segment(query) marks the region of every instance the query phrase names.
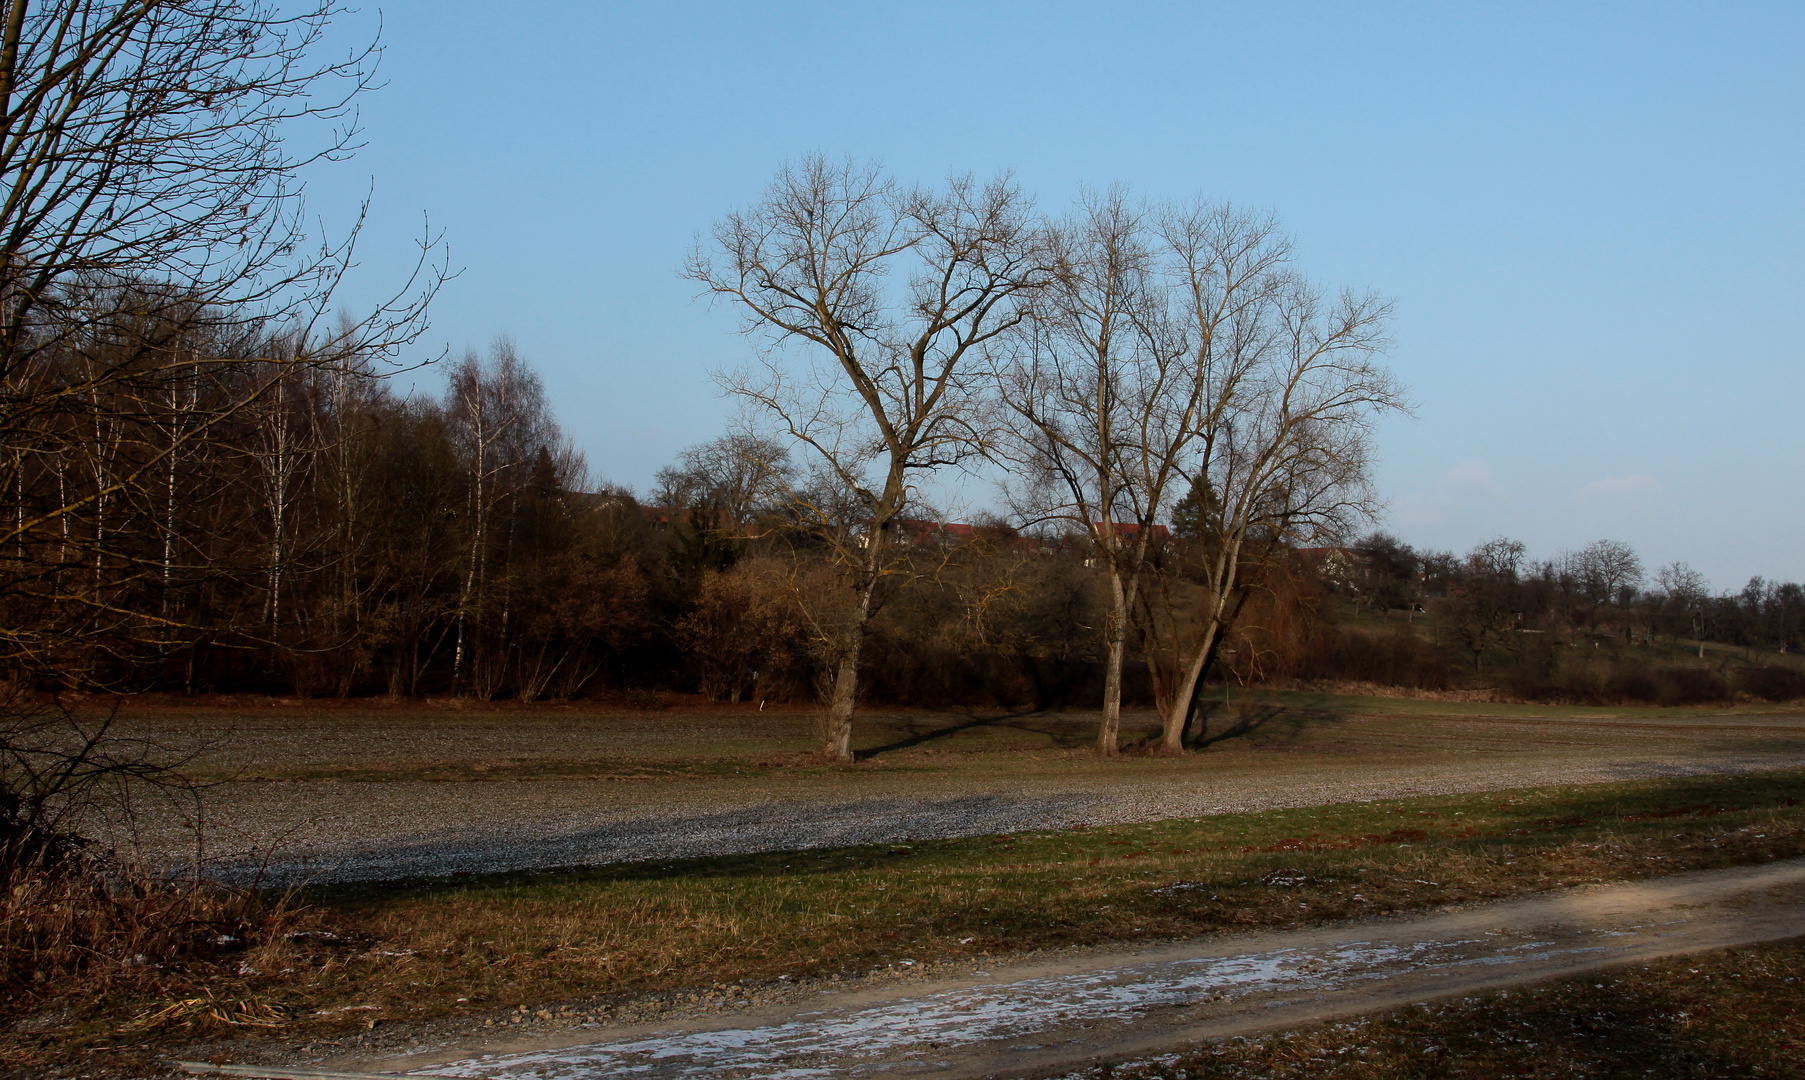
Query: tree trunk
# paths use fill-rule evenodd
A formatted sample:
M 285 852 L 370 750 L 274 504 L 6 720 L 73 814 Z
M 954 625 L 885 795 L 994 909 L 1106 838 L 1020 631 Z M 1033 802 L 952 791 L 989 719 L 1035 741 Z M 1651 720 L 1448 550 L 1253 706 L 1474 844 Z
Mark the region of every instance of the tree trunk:
M 851 763 L 854 759 L 851 744 L 852 727 L 858 692 L 858 668 L 864 629 L 869 618 L 873 596 L 879 582 L 877 548 L 879 531 L 874 529 L 864 580 L 859 587 L 857 605 L 838 656 L 824 737 L 823 755 L 841 763 Z
M 836 671 L 826 730 L 824 736 L 823 754 L 838 762 L 851 763 L 854 759 L 851 747 L 852 728 L 857 692 L 858 649 L 856 645 L 840 659 Z
M 1184 754 L 1183 737 L 1187 721 L 1194 705 L 1196 694 L 1214 651 L 1214 646 L 1222 625 L 1220 614 L 1224 603 L 1219 597 L 1216 602 L 1217 614 L 1210 619 L 1195 655 L 1187 669 L 1170 709 L 1162 718 L 1161 752 L 1172 754 Z
M 1194 657 L 1188 667 L 1170 708 L 1162 718 L 1162 752 L 1184 754 L 1183 737 L 1189 716 L 1193 709 L 1198 688 L 1213 656 L 1220 636 L 1224 632 L 1227 601 L 1234 592 L 1239 570 L 1240 540 L 1225 541 L 1224 549 L 1218 556 L 1218 569 L 1212 580 L 1211 611 Z M 1246 594 L 1244 590 L 1237 599 L 1236 610 L 1230 617 L 1237 616 Z
M 1120 576 L 1111 570 L 1112 608 L 1107 617 L 1109 621 L 1106 627 L 1106 664 L 1104 697 L 1096 752 L 1102 757 L 1113 757 L 1119 754 L 1119 734 L 1123 671 L 1128 620 L 1127 599 Z

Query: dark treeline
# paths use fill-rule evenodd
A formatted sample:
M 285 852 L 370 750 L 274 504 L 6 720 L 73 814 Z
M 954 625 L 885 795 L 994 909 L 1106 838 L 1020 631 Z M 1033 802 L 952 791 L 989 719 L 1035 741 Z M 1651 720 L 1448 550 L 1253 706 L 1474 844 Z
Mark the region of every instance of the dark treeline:
M 810 698 L 820 672 L 802 621 L 831 610 L 834 585 L 811 532 L 796 523 L 788 455 L 754 439 L 730 438 L 692 450 L 661 475 L 650 505 L 590 480 L 586 462 L 561 433 L 538 378 L 505 342 L 445 365 L 440 395 L 400 397 L 383 374 L 330 347 L 331 362 L 307 363 L 305 348 L 253 332 L 206 344 L 208 368 L 147 364 L 143 378 L 66 401 L 27 441 L 15 436 L 8 490 L 15 541 L 0 552 L 12 676 L 47 688 L 411 696 L 451 693 L 485 699 L 565 699 L 596 690 L 696 690 L 718 700 Z M 920 583 L 883 616 L 871 656 L 877 699 L 1063 703 L 1087 677 L 1094 601 L 1082 560 L 999 527 L 907 538 L 920 546 Z M 45 361 L 34 376 L 39 397 L 74 383 L 81 365 Z M 202 347 L 172 339 L 165 352 Z
M 1524 700 L 1589 703 L 1636 702 L 1675 704 L 1754 698 L 1782 700 L 1805 696 L 1805 672 L 1784 659 L 1797 650 L 1805 618 L 1805 589 L 1754 577 L 1740 591 L 1712 593 L 1701 575 L 1680 561 L 1647 573 L 1632 547 L 1606 540 L 1535 562 L 1520 542 L 1495 537 L 1464 555 L 1417 549 L 1389 535 L 1377 532 L 1348 547 L 1300 552 L 1300 564 L 1308 568 L 1288 590 L 1266 592 L 1261 601 L 1271 612 L 1261 621 L 1276 631 L 1245 629 L 1250 648 L 1232 667 L 1234 676 L 1253 681 L 1339 680 L 1428 691 L 1485 690 Z
M 485 697 L 576 692 L 610 659 L 642 639 L 658 562 L 636 520 L 607 495 L 586 494 L 583 462 L 559 434 L 537 377 L 505 346 L 449 364 L 440 400 L 402 399 L 357 353 L 251 333 L 236 341 L 171 340 L 139 377 L 84 391 L 80 362 L 48 354 L 31 376 L 30 391 L 43 399 L 72 384 L 79 391 L 14 445 L 8 491 L 15 540 L 3 550 L 5 620 L 17 675 L 78 686 L 405 695 L 452 689 Z M 187 350 L 211 357 L 204 369 L 167 361 Z
M 208 347 L 246 357 L 197 372 L 177 366 L 58 414 L 33 453 L 15 453 L 10 502 L 17 523 L 50 506 L 86 506 L 24 530 L 5 553 L 7 620 L 18 677 L 111 689 L 410 697 L 436 693 L 528 701 L 595 694 L 698 693 L 714 701 L 811 701 L 828 693 L 830 659 L 818 645 L 843 591 L 816 527 L 797 511 L 843 497 L 772 442 L 732 435 L 686 450 L 644 498 L 592 482 L 586 463 L 561 432 L 536 375 L 506 342 L 444 365 L 440 394 L 402 397 L 377 373 L 329 347 L 332 363 L 295 363 L 296 345 L 252 335 Z M 1799 586 L 1754 580 L 1738 592 L 1715 594 L 1683 563 L 1647 573 L 1629 546 L 1609 541 L 1535 563 L 1520 543 L 1494 539 L 1459 557 L 1375 534 L 1346 547 L 1300 548 L 1276 536 L 1248 558 L 1243 599 L 1211 678 L 1246 685 L 1367 684 L 1423 691 L 1494 690 L 1533 700 L 1705 702 L 1742 694 L 1782 699 L 1805 693 L 1796 670 L 1778 661 L 1798 647 L 1805 597 Z M 1094 707 L 1102 692 L 1110 589 L 1091 538 L 1046 530 L 1027 535 L 998 520 L 971 526 L 901 518 L 888 531 L 905 585 L 873 616 L 861 662 L 863 700 L 929 706 Z M 1149 566 L 1169 607 L 1183 612 L 1210 556 L 1205 493 L 1193 492 L 1156 538 Z M 1129 646 L 1122 694 L 1130 704 L 1156 702 L 1159 615 L 1147 601 Z M 181 426 L 210 415 L 216 398 L 224 412 L 188 447 Z M 38 378 L 70 377 L 47 361 Z

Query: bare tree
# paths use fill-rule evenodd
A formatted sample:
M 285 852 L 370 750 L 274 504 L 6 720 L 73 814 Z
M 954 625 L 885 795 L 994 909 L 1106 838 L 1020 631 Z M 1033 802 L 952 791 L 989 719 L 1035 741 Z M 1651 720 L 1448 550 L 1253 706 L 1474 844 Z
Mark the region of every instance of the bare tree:
M 1165 214 L 1159 228 L 1174 268 L 1177 295 L 1171 317 L 1180 327 L 1188 361 L 1204 389 L 1191 475 L 1210 505 L 1204 513 L 1190 641 L 1175 636 L 1165 650 L 1173 683 L 1163 713 L 1162 747 L 1180 753 L 1197 692 L 1244 595 L 1243 563 L 1281 545 L 1342 536 L 1351 523 L 1369 515 L 1375 502 L 1369 483 L 1368 432 L 1378 414 L 1407 408 L 1402 389 L 1376 358 L 1384 349 L 1390 306 L 1373 295 L 1344 292 L 1330 299 L 1287 266 L 1292 246 L 1272 219 L 1223 205 L 1198 204 Z
M 1455 583 L 1450 588 L 1449 603 L 1446 613 L 1448 630 L 1461 649 L 1472 656 L 1475 673 L 1481 671 L 1486 653 L 1506 638 L 1516 627 L 1516 620 L 1525 605 L 1522 596 L 1521 580 L 1527 549 L 1522 542 L 1499 536 L 1476 545 L 1459 565 Z
M 1670 608 L 1687 620 L 1697 641 L 1699 659 L 1704 659 L 1706 627 L 1706 602 L 1709 598 L 1709 584 L 1704 576 L 1684 562 L 1677 561 L 1659 569 L 1656 576 L 1657 584 Z
M 339 240 L 308 234 L 302 198 L 305 168 L 347 156 L 358 146 L 355 103 L 374 79 L 374 45 L 336 60 L 317 60 L 334 8 L 322 5 L 289 15 L 257 0 L 146 3 L 118 0 L 11 1 L 0 29 L 0 448 L 0 488 L 13 503 L 0 526 L 1 601 L 48 602 L 84 612 L 48 635 L 0 634 L 11 663 L 43 669 L 61 664 L 54 641 L 139 623 L 157 643 L 168 640 L 160 603 L 147 608 L 130 592 L 149 575 L 174 583 L 177 543 L 171 531 L 172 470 L 273 390 L 289 367 L 327 365 L 342 355 L 388 356 L 422 331 L 427 302 L 443 279 L 423 243 L 415 275 L 385 304 L 330 338 L 331 348 L 258 355 L 255 342 L 317 342 L 316 325 L 330 314 L 334 289 L 350 266 L 357 227 Z M 71 592 L 63 562 L 98 566 L 101 583 Z M 288 137 L 300 131 L 325 132 L 313 147 L 299 149 Z M 265 360 L 260 377 L 247 377 L 252 359 Z
M 479 697 L 493 697 L 506 673 L 511 594 L 506 574 L 511 558 L 520 494 L 538 456 L 555 450 L 570 460 L 560 474 L 575 479 L 583 472 L 549 412 L 542 383 L 506 338 L 496 340 L 486 360 L 469 351 L 448 373 L 445 411 L 466 469 L 467 555 L 456 620 L 454 680 L 469 674 Z M 495 640 L 480 637 L 486 630 Z
M 941 191 L 902 188 L 875 166 L 830 161 L 817 154 L 780 170 L 759 202 L 716 223 L 710 245 L 697 242 L 685 270 L 710 293 L 738 305 L 747 331 L 762 342 L 760 365 L 721 376 L 724 387 L 764 421 L 806 448 L 857 509 L 857 521 L 838 520 L 823 507 L 798 500 L 794 513 L 828 550 L 852 599 L 847 619 L 818 623 L 823 656 L 832 672 L 824 753 L 850 761 L 860 651 L 867 622 L 899 572 L 891 527 L 914 496 L 914 482 L 924 472 L 966 461 L 983 442 L 975 421 L 980 391 L 973 362 L 984 345 L 1022 320 L 1022 298 L 1046 282 L 1046 261 L 1026 199 L 1007 177 L 984 183 L 956 177 Z
M 1058 272 L 997 372 L 1009 437 L 1002 452 L 1027 472 L 1030 483 L 1012 485 L 1018 515 L 1034 520 L 1061 520 L 1086 543 L 1107 577 L 1110 601 L 1104 628 L 1105 683 L 1097 750 L 1106 757 L 1118 753 L 1123 666 L 1131 618 L 1139 603 L 1141 586 L 1158 550 L 1157 516 L 1169 508 L 1171 488 L 1190 484 L 1185 470 L 1195 441 L 1206 384 L 1164 317 L 1166 282 L 1144 209 L 1132 204 L 1120 187 L 1085 195 L 1077 212 L 1050 231 Z
M 744 433 L 735 433 L 683 450 L 676 465 L 660 469 L 655 478 L 654 503 L 671 510 L 705 508 L 724 517 L 724 523 L 744 529 L 762 515 L 786 503 L 785 493 L 793 488 L 795 480 L 788 449 L 771 440 Z
M 1613 606 L 1626 607 L 1643 581 L 1644 573 L 1641 561 L 1630 544 L 1619 541 L 1599 540 L 1568 556 L 1565 560 L 1568 568 L 1595 609 L 1605 609 Z

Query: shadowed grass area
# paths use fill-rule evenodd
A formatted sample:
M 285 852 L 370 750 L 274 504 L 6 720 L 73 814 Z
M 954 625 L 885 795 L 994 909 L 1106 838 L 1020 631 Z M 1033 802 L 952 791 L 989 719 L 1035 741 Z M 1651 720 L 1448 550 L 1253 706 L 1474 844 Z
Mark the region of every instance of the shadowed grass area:
M 1290 925 L 1517 894 L 1552 887 L 1805 855 L 1805 773 L 1791 772 L 1427 798 L 1212 817 L 1115 828 L 1050 831 L 900 845 L 815 850 L 314 890 L 306 898 L 341 945 L 296 958 L 293 973 L 248 979 L 302 1012 L 339 1003 L 376 1004 L 386 1014 L 419 1016 L 516 1003 L 668 989 L 724 981 L 843 975 L 907 960 L 924 962 L 1046 947 L 1185 936 L 1221 930 Z
M 1805 1077 L 1805 938 L 1673 959 L 1431 1005 L 1411 1007 L 1355 1021 L 1249 1039 L 1224 1040 L 1158 1063 L 1097 1067 L 1075 1074 L 1085 1080 L 1201 1080 L 1319 1078 L 1323 1080 L 1425 1080 L 1510 1077 L 1569 1078 L 1787 1078 Z
M 1560 705 L 1386 697 L 1298 690 L 1274 690 L 1262 688 L 1234 689 L 1229 694 L 1234 705 L 1258 705 L 1326 714 L 1431 718 L 1586 719 L 1644 719 L 1651 720 L 1740 715 L 1796 715 L 1802 710 L 1798 703 L 1685 706 L 1614 706 Z M 1219 702 L 1224 688 L 1214 687 L 1207 692 Z

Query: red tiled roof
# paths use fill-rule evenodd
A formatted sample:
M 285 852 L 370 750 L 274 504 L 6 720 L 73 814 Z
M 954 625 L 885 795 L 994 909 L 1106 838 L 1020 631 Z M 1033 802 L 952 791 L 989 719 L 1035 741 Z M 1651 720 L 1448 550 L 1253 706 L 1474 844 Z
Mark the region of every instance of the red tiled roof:
M 1141 526 L 1136 522 L 1111 522 L 1110 524 L 1118 535 L 1125 537 L 1139 537 Z M 1151 528 L 1152 537 L 1162 540 L 1170 538 L 1170 530 L 1166 525 L 1154 524 Z M 1099 521 L 1093 523 L 1093 528 L 1101 533 L 1106 523 Z

